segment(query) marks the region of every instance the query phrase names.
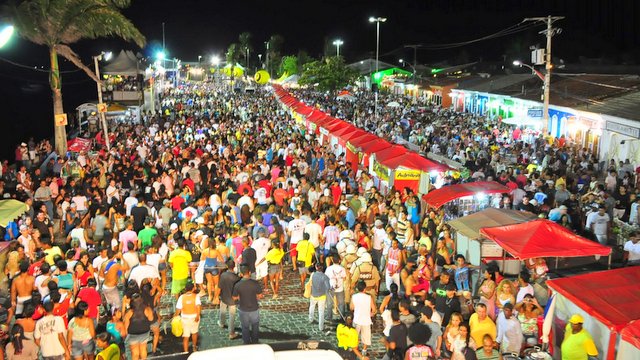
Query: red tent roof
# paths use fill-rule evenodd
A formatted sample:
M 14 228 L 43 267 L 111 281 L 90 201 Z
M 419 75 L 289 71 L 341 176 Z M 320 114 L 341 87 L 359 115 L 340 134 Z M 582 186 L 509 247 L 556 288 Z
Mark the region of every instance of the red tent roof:
M 308 115 L 307 120 L 308 120 L 317 124 L 320 121 L 328 117 L 329 116 L 325 113 L 317 109 L 314 109 L 313 112 Z
M 392 146 L 376 152 L 375 151 L 376 161 L 388 167 L 387 164 L 390 159 L 406 154 L 408 150 L 402 146 L 398 145 L 392 145 Z
M 357 130 L 358 130 L 358 128 L 352 125 L 347 123 L 347 126 L 344 127 L 331 133 L 333 135 L 342 138 L 344 137 L 344 135 L 348 134 Z
M 361 147 L 364 144 L 370 143 L 375 141 L 379 141 L 380 139 L 379 137 L 367 132 L 365 132 L 362 134 L 357 136 L 350 139 L 349 142 L 353 145 L 357 147 Z
M 359 128 L 357 128 L 353 131 L 348 133 L 341 137 L 346 141 L 350 141 L 356 138 L 360 137 L 364 135 L 368 135 L 369 133 Z
M 632 321 L 640 319 L 640 272 L 638 267 L 628 267 L 619 269 L 596 272 L 563 278 L 547 280 L 547 285 L 574 303 L 586 312 L 600 321 L 611 329 L 620 331 Z M 637 320 L 628 335 L 640 334 L 640 327 Z
M 511 191 L 508 187 L 502 185 L 496 182 L 480 181 L 482 182 L 474 182 L 445 186 L 439 189 L 431 191 L 427 194 L 423 196 L 424 201 L 430 206 L 435 208 L 439 208 L 446 203 L 459 198 L 476 194 L 481 192 L 485 194 L 508 193 Z
M 338 130 L 351 125 L 342 120 L 336 118 L 332 118 L 331 120 L 326 122 L 323 124 L 321 124 L 322 127 L 326 129 L 331 133 L 333 133 Z
M 393 146 L 391 143 L 376 136 L 376 139 L 371 141 L 360 143 L 362 144 L 358 145 L 362 150 L 364 152 L 368 154 L 372 154 L 383 150 L 389 148 Z
M 577 235 L 557 223 L 544 219 L 540 219 L 529 222 L 490 228 L 481 228 L 480 233 L 485 237 L 494 241 L 513 256 L 519 259 L 524 259 L 540 257 L 575 257 L 599 255 L 604 256 L 610 255 L 612 249 Z
M 305 116 L 309 115 L 312 111 L 313 113 L 313 108 L 306 105 L 302 102 L 299 102 L 298 104 L 294 106 L 294 110 L 298 113 Z
M 442 171 L 451 170 L 448 166 L 425 158 L 414 152 L 407 151 L 407 153 L 394 158 L 388 159 L 384 165 L 392 169 L 395 169 L 401 166 L 404 167 L 424 171 Z
M 624 328 L 621 332 L 621 336 L 623 340 L 633 345 L 640 350 L 640 319 L 634 321 L 628 326 Z

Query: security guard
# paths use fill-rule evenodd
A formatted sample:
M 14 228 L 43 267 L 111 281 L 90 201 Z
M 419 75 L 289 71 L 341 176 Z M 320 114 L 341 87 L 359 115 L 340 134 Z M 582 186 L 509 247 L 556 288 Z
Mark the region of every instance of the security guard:
M 377 298 L 380 280 L 380 275 L 378 269 L 374 266 L 370 253 L 364 253 L 360 258 L 361 263 L 356 266 L 354 273 L 351 279 L 351 288 L 355 288 L 355 284 L 360 280 L 364 281 L 366 285 L 364 292 L 370 295 L 375 299 Z

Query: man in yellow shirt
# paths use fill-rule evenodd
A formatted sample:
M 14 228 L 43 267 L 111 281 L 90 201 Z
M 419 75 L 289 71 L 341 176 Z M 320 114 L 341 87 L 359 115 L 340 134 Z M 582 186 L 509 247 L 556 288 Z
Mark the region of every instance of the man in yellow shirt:
M 172 281 L 171 294 L 178 298 L 185 287 L 189 276 L 189 264 L 192 260 L 191 253 L 185 249 L 186 247 L 186 241 L 183 239 L 179 239 L 177 244 L 178 248 L 170 253 L 168 261 L 172 269 Z
M 483 344 L 483 339 L 486 334 L 490 335 L 492 339 L 495 339 L 497 332 L 496 325 L 492 319 L 487 315 L 487 309 L 486 305 L 482 303 L 478 303 L 476 306 L 476 312 L 472 314 L 469 320 L 470 330 L 470 334 L 476 344 Z
M 561 346 L 561 350 L 562 360 L 582 360 L 598 356 L 598 351 L 591 336 L 583 327 L 584 320 L 582 316 L 578 314 L 574 314 L 570 318 L 565 330 L 565 336 Z
M 306 231 L 303 235 L 303 239 L 299 241 L 296 247 L 296 250 L 298 254 L 296 261 L 297 261 L 297 266 L 300 277 L 301 285 L 303 290 L 306 278 L 309 273 L 309 268 L 313 262 L 313 256 L 315 253 L 315 248 L 309 240 L 310 236 Z
M 336 331 L 336 335 L 338 343 L 338 353 L 345 359 L 369 359 L 361 353 L 358 348 L 359 343 L 358 332 L 353 326 L 352 316 L 347 314 L 343 324 L 338 324 Z

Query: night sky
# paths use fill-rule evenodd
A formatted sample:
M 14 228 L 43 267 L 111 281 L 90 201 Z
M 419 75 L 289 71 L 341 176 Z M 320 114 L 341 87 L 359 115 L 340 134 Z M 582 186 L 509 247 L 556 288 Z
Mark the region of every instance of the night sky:
M 276 1 L 134 0 L 132 6 L 124 12 L 148 39 L 144 49 L 112 39 L 98 39 L 71 45 L 82 57 L 86 65 L 91 63 L 91 56 L 105 50 L 135 49 L 149 56 L 162 46 L 162 23 L 165 23 L 166 46 L 169 57 L 176 57 L 184 61 L 197 61 L 198 54 L 207 59 L 214 54 L 222 55 L 229 44 L 236 41 L 242 31 L 252 32 L 254 49 L 251 62 L 256 63 L 258 53 L 264 53 L 264 43 L 273 33 L 284 36 L 283 54 L 293 54 L 303 49 L 316 58 L 327 52 L 334 54 L 335 48 L 330 43 L 338 37 L 344 41 L 341 52 L 348 62 L 375 56 L 375 25 L 368 22 L 369 16 L 380 16 L 388 19 L 381 27 L 381 60 L 396 64 L 399 58 L 413 60 L 413 50 L 402 48 L 408 44 L 440 44 L 467 41 L 491 34 L 516 24 L 526 17 L 555 15 L 567 17 L 555 24 L 564 31 L 554 38 L 553 56 L 572 64 L 586 58 L 604 58 L 607 63 L 640 64 L 640 0 L 463 0 L 367 1 L 359 0 L 305 1 Z M 11 148 L 28 136 L 43 138 L 52 136 L 51 100 L 46 73 L 25 69 L 0 61 L 0 95 L 3 100 L 0 130 L 3 134 L 12 133 L 0 156 L 8 156 L 4 149 Z M 440 50 L 417 50 L 418 63 L 428 64 L 447 63 L 452 65 L 468 61 L 505 61 L 509 64 L 514 58 L 529 59 L 529 45 L 544 44 L 544 37 L 537 33 L 542 25 L 527 31 L 462 47 Z M 95 84 L 83 73 L 61 59 L 62 70 L 73 72 L 63 74 L 63 94 L 66 112 L 70 112 L 82 102 L 95 100 Z M 15 37 L 0 53 L 0 57 L 25 65 L 41 67 L 46 70 L 48 66 L 47 50 Z

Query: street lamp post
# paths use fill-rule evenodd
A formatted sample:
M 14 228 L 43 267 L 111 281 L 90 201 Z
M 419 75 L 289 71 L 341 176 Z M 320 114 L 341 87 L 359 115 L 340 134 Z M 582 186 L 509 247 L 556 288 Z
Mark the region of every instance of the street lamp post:
M 13 25 L 9 25 L 7 26 L 6 26 L 0 30 L 0 48 L 4 47 L 9 41 L 11 38 L 15 30 Z
M 340 55 L 340 46 L 344 44 L 345 43 L 341 40 L 339 39 L 335 39 L 337 40 L 333 41 L 333 45 L 337 46 L 336 47 L 336 56 L 339 57 Z
M 380 23 L 386 22 L 387 19 L 382 17 L 370 17 L 369 22 L 371 23 L 376 22 L 376 62 L 375 66 L 376 72 L 377 74 L 379 70 L 379 51 L 380 39 L 379 41 L 380 35 Z M 378 90 L 374 94 L 375 101 L 374 108 L 374 119 L 377 120 L 378 118 Z
M 94 63 L 96 75 L 99 81 L 97 81 L 98 103 L 98 113 L 100 117 L 103 129 L 103 134 L 106 146 L 108 151 L 110 151 L 110 146 L 109 133 L 108 126 L 106 121 L 105 112 L 102 108 L 104 106 L 103 102 L 102 93 L 102 86 L 99 65 L 98 61 L 103 60 L 107 61 L 111 58 L 112 54 L 111 52 L 103 52 L 97 56 L 93 56 Z

